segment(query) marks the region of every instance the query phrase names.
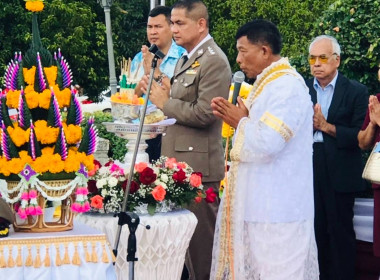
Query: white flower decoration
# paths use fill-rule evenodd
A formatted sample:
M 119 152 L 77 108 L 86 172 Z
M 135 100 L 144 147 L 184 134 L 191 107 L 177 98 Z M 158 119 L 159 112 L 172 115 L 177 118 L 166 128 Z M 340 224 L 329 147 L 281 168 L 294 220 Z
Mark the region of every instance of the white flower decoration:
M 118 179 L 114 177 L 110 177 L 108 180 L 108 185 L 109 183 L 110 187 L 115 187 L 117 185 L 118 181 Z

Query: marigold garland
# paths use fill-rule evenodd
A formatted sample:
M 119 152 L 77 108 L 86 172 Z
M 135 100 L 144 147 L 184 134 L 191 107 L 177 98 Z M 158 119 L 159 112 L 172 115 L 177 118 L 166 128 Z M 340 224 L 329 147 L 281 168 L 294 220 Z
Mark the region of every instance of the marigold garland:
M 34 87 L 32 85 L 28 85 L 24 91 L 27 104 L 30 109 L 33 109 L 39 107 L 46 109 L 49 109 L 50 103 L 51 93 L 51 89 L 45 89 L 42 93 L 38 93 L 34 91 Z M 66 88 L 61 91 L 56 83 L 52 87 L 57 99 L 60 108 L 68 107 L 70 103 L 71 93 L 70 89 Z M 6 105 L 10 108 L 17 109 L 19 101 L 20 90 L 10 90 L 7 94 L 7 100 Z
M 28 155 L 26 151 L 19 152 L 20 158 L 12 158 L 11 160 L 7 161 L 5 157 L 0 156 L 0 173 L 5 176 L 9 176 L 11 174 L 17 174 L 21 172 L 24 168 L 25 164 L 29 164 L 36 172 L 41 173 L 49 172 L 54 173 L 66 172 L 68 173 L 77 171 L 80 167 L 80 164 L 83 163 L 88 170 L 92 170 L 94 167 L 94 159 L 93 155 L 87 155 L 84 153 L 80 153 L 75 150 L 70 150 L 69 155 L 66 161 L 62 161 L 59 154 L 53 154 L 54 150 L 49 147 L 48 149 L 44 148 L 42 156 L 38 157 L 35 161 Z

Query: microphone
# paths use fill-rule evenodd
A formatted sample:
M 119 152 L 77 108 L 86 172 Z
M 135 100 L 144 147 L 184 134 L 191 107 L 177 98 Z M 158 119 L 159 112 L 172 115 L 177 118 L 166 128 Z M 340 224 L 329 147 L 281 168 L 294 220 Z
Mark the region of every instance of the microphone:
M 243 72 L 241 71 L 237 71 L 233 76 L 234 85 L 234 89 L 232 99 L 232 104 L 236 105 L 237 101 L 237 97 L 239 96 L 239 92 L 240 92 L 241 85 L 244 81 L 245 80 L 245 76 Z
M 166 56 L 159 50 L 159 48 L 154 44 L 153 43 L 149 49 L 149 52 L 153 53 L 158 59 L 162 59 Z

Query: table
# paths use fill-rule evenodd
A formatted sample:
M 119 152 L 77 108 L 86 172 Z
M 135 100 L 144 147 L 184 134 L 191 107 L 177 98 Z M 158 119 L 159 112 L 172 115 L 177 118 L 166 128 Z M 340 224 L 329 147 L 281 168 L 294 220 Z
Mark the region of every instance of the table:
M 112 264 L 113 256 L 108 242 L 107 242 L 105 234 L 83 224 L 76 223 L 73 230 L 64 232 L 32 233 L 15 232 L 12 230 L 7 238 L 0 239 L 0 279 L 15 280 L 59 280 L 63 279 L 78 280 L 83 280 L 87 279 L 96 280 L 113 280 L 117 278 Z
M 373 199 L 363 198 L 356 198 L 354 208 L 354 220 L 353 218 L 355 232 L 356 236 L 356 248 L 357 253 L 356 260 L 356 276 L 358 280 L 369 280 L 371 279 L 376 280 L 380 280 L 380 258 L 374 256 L 373 251 L 373 221 L 374 203 Z
M 356 239 L 359 240 L 369 242 L 373 242 L 373 199 L 357 198 L 356 197 L 354 207 L 354 217 L 353 221 L 354 225 L 354 229 L 356 234 Z
M 140 215 L 140 224 L 137 229 L 136 233 L 137 243 L 137 249 L 136 256 L 138 260 L 135 264 L 135 280 L 179 280 L 183 269 L 186 251 L 197 224 L 197 219 L 193 213 L 187 210 L 178 210 L 165 213 L 157 213 L 151 217 L 149 214 Z M 115 241 L 118 219 L 106 214 L 82 214 L 76 217 L 76 221 L 80 222 L 100 230 L 106 234 L 109 241 L 113 245 Z M 128 227 L 126 224 L 122 229 L 118 250 L 118 254 L 115 266 L 117 279 L 122 280 L 128 279 L 129 271 L 129 264 L 126 260 L 127 254 L 127 244 L 129 233 Z M 148 231 L 144 226 L 147 225 L 151 227 Z

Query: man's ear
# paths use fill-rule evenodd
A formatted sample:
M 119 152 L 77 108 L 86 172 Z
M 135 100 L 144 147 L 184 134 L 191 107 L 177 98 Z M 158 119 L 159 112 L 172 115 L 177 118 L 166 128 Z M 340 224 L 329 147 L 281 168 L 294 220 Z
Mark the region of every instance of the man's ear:
M 264 58 L 265 57 L 269 57 L 272 53 L 272 51 L 270 47 L 266 45 L 262 45 L 261 48 L 261 49 L 263 53 Z
M 203 33 L 207 28 L 207 23 L 206 19 L 202 18 L 201 17 L 198 21 L 198 24 L 200 33 Z

